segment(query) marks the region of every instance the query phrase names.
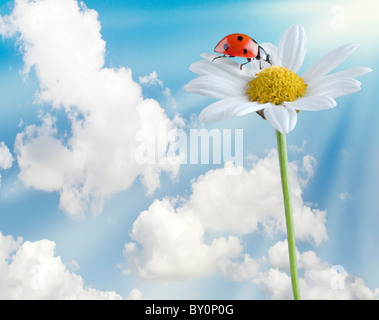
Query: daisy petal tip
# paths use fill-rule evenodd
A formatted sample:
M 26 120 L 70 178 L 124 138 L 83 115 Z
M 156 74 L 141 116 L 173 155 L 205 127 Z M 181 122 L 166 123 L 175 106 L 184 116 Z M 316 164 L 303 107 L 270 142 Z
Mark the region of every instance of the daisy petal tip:
M 184 90 L 188 92 L 193 92 L 193 88 L 191 87 L 193 87 L 191 81 L 192 83 L 192 79 L 190 82 L 184 85 Z
M 301 32 L 305 32 L 305 30 L 303 26 L 299 24 L 294 24 L 296 25 L 292 25 L 288 27 L 285 31 L 286 32 L 295 32 L 299 33 Z
M 302 36 L 306 33 L 305 29 L 302 25 L 298 24 L 293 26 L 295 27 L 295 29 L 297 33 L 302 35 Z
M 295 25 L 288 27 L 282 36 L 279 43 L 278 51 L 278 55 L 280 58 L 282 66 L 287 68 L 296 73 L 299 69 L 303 63 L 306 51 L 307 36 L 304 27 L 300 25 Z
M 359 46 L 360 45 L 356 43 L 352 43 L 351 45 L 350 43 L 352 50 L 353 50 L 357 49 Z
M 200 56 L 205 60 L 210 61 L 208 62 L 212 62 L 218 55 L 217 55 L 213 53 L 202 53 Z
M 348 52 L 347 56 L 348 56 L 354 52 L 358 47 L 359 45 L 356 43 L 349 43 L 351 44 L 347 44 L 344 46 L 347 52 Z
M 188 84 L 185 84 L 183 88 L 184 88 L 185 91 L 190 92 L 190 90 L 188 88 Z
M 205 111 L 204 113 L 204 109 L 201 113 L 200 111 L 199 117 L 199 121 L 202 122 L 208 122 L 209 120 L 209 116 L 208 118 Z
M 336 99 L 330 98 L 330 103 L 331 107 L 329 108 L 335 108 L 337 106 L 337 102 L 334 100 Z
M 189 70 L 192 72 L 197 73 L 196 70 L 198 68 L 196 68 L 198 64 L 199 61 L 193 63 L 189 66 Z
M 272 105 L 264 109 L 264 113 L 265 117 L 272 125 L 275 129 L 284 134 L 288 134 L 290 132 L 295 128 L 297 121 L 297 113 L 294 109 L 281 106 Z

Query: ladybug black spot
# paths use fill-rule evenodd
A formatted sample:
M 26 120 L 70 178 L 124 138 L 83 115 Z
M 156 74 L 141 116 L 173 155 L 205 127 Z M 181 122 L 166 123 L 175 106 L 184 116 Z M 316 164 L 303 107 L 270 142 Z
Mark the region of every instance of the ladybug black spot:
M 223 47 L 226 52 L 228 49 L 228 44 L 224 44 L 224 45 Z
M 237 40 L 238 38 L 238 41 L 242 41 L 243 39 L 243 37 L 242 36 L 238 36 Z
M 244 54 L 247 54 L 247 49 L 243 49 Z

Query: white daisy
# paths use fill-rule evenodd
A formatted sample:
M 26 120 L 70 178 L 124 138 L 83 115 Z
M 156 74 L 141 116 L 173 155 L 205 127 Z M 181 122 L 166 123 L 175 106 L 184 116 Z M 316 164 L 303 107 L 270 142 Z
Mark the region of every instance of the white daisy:
M 202 54 L 203 60 L 193 63 L 189 69 L 200 76 L 186 84 L 186 90 L 194 93 L 216 98 L 220 100 L 206 107 L 200 114 L 200 120 L 204 122 L 221 120 L 256 112 L 269 121 L 276 130 L 286 134 L 293 130 L 296 124 L 298 110 L 315 111 L 328 109 L 336 106 L 335 98 L 355 92 L 360 90 L 361 83 L 354 78 L 371 71 L 371 69 L 363 67 L 348 69 L 327 75 L 339 65 L 357 48 L 357 44 L 347 44 L 336 49 L 314 64 L 300 76 L 296 74 L 303 62 L 306 51 L 306 34 L 304 28 L 298 24 L 288 28 L 282 36 L 278 48 L 269 42 L 260 44 L 271 57 L 274 66 L 266 64 L 266 68 L 260 70 L 258 62 L 254 61 L 250 67 L 245 66 L 240 70 L 240 64 L 229 59 L 213 59 L 218 56 L 214 54 Z

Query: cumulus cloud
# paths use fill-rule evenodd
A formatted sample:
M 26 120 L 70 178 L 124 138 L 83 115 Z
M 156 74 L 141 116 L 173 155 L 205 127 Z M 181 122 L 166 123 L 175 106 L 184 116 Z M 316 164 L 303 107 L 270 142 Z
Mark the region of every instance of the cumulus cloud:
M 136 288 L 134 288 L 134 290 L 133 288 L 128 296 L 127 300 L 143 300 L 143 296 L 141 292 L 141 291 Z
M 219 265 L 220 272 L 222 276 L 229 280 L 234 281 L 244 281 L 248 279 L 252 279 L 254 277 L 258 274 L 259 267 L 259 263 L 255 259 L 251 258 L 248 254 L 244 254 L 243 261 L 233 261 L 230 259 L 220 260 Z
M 8 148 L 3 141 L 0 144 L 0 170 L 3 170 L 11 168 L 13 160 L 13 158 Z
M 250 170 L 245 169 L 238 175 L 226 175 L 224 169 L 212 170 L 201 176 L 192 185 L 192 194 L 190 199 L 184 206 L 198 215 L 206 229 L 212 232 L 229 232 L 237 234 L 247 234 L 262 229 L 268 236 L 279 232 L 285 232 L 284 210 L 277 151 L 272 149 L 265 158 L 257 160 Z M 304 160 L 302 165 L 294 162 L 290 163 L 290 177 L 294 217 L 296 228 L 296 235 L 300 240 L 312 242 L 317 245 L 327 239 L 325 224 L 325 218 L 326 212 L 314 209 L 303 202 L 302 195 L 303 180 L 298 172 L 304 171 L 303 163 L 316 163 Z M 303 159 L 311 157 L 307 155 Z
M 135 241 L 125 245 L 124 253 L 126 257 L 132 265 L 137 271 L 138 276 L 148 279 L 171 280 L 181 280 L 196 277 L 207 276 L 216 272 L 218 261 L 234 257 L 239 256 L 242 250 L 242 246 L 238 238 L 231 236 L 227 238 L 223 237 L 215 238 L 210 244 L 204 243 L 204 229 L 198 217 L 188 213 L 178 214 L 173 207 L 173 203 L 167 199 L 160 201 L 155 201 L 150 207 L 148 211 L 143 211 L 133 225 L 132 238 L 143 246 L 144 250 L 140 253 Z
M 335 300 L 339 299 L 344 300 L 360 299 L 364 300 L 373 299 L 379 299 L 379 289 L 372 290 L 366 286 L 365 282 L 360 278 L 349 274 L 342 266 L 338 265 L 333 266 L 326 262 L 321 261 L 314 251 L 309 250 L 301 253 L 297 252 L 299 274 L 304 274 L 299 279 L 300 290 L 302 299 L 326 299 Z M 267 297 L 271 299 L 292 299 L 292 295 L 291 280 L 289 274 L 288 248 L 287 241 L 280 241 L 269 249 L 267 261 L 269 267 L 267 271 L 261 273 L 253 280 Z
M 159 79 L 156 71 L 154 71 L 149 74 L 150 75 L 144 76 L 140 76 L 139 79 L 140 83 L 143 84 L 150 86 L 151 85 L 158 85 L 162 87 L 163 87 L 163 81 Z
M 155 70 L 148 75 L 139 77 L 139 81 L 140 83 L 149 87 L 152 86 L 158 86 L 162 88 L 162 92 L 168 101 L 172 109 L 176 109 L 177 107 L 177 103 L 171 93 L 171 89 L 167 87 L 165 87 L 163 81 L 157 77 L 159 76 Z
M 13 159 L 12 155 L 7 147 L 4 142 L 1 142 L 0 145 L 0 170 L 4 170 L 8 169 L 12 167 Z M 1 181 L 1 174 L 0 176 L 0 183 Z
M 47 191 L 56 191 L 60 193 L 60 208 L 73 217 L 78 217 L 89 207 L 95 212 L 100 212 L 105 200 L 116 193 L 127 189 L 139 178 L 144 184 L 150 194 L 160 185 L 160 173 L 165 171 L 175 175 L 179 169 L 179 162 L 138 163 L 135 158 L 135 153 L 141 142 L 136 139 L 136 132 L 146 131 L 155 132 L 162 126 L 169 132 L 177 127 L 178 121 L 169 119 L 162 108 L 155 100 L 143 98 L 140 85 L 133 80 L 131 70 L 127 68 L 108 68 L 104 66 L 105 43 L 100 34 L 101 28 L 97 12 L 74 0 L 40 0 L 34 1 L 20 0 L 15 2 L 13 13 L 0 19 L 0 32 L 7 37 L 17 37 L 23 56 L 25 75 L 34 70 L 39 80 L 40 88 L 35 101 L 50 104 L 55 108 L 64 108 L 71 126 L 66 133 L 58 130 L 56 125 L 57 119 L 47 113 L 41 116 L 41 124 L 28 126 L 17 136 L 15 150 L 20 170 L 20 178 L 25 185 Z M 161 150 L 165 151 L 174 141 L 166 140 Z
M 89 300 L 96 299 L 115 299 L 119 300 L 122 297 L 113 291 L 101 291 L 90 287 L 86 287 L 82 278 L 78 275 L 68 270 L 65 264 L 61 261 L 60 257 L 55 256 L 55 243 L 46 239 L 33 242 L 27 241 L 23 241 L 21 238 L 15 239 L 11 236 L 4 236 L 0 231 L 0 299 L 49 299 L 70 299 L 74 300 L 83 299 Z
M 237 175 L 227 175 L 229 163 L 223 168 L 209 171 L 192 182 L 192 193 L 188 199 L 166 198 L 156 201 L 145 211 L 141 213 L 133 225 L 131 236 L 134 241 L 125 245 L 124 253 L 130 267 L 141 278 L 174 280 L 218 274 L 235 281 L 241 281 L 254 277 L 258 271 L 258 263 L 244 252 L 241 235 L 260 231 L 269 236 L 279 233 L 285 234 L 285 226 L 278 160 L 276 150 L 271 150 L 265 158 L 257 160 L 250 170 L 244 169 Z M 293 161 L 290 165 L 291 184 L 293 193 L 294 215 L 297 239 L 317 244 L 327 239 L 325 224 L 325 211 L 314 209 L 305 204 L 302 198 L 302 183 L 297 173 L 304 169 Z M 306 171 L 310 169 L 308 165 L 315 162 L 303 161 L 307 166 Z M 255 248 L 249 248 L 253 252 Z

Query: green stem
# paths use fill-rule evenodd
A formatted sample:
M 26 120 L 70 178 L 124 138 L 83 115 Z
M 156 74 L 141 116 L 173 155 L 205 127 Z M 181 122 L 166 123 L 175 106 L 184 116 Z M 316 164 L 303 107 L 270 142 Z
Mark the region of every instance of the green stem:
M 289 251 L 290 269 L 292 286 L 293 294 L 295 300 L 300 300 L 300 294 L 297 270 L 296 248 L 294 223 L 293 219 L 292 208 L 291 194 L 289 177 L 288 164 L 287 150 L 286 139 L 286 135 L 276 131 L 278 150 L 278 154 L 280 167 L 282 188 L 284 201 L 285 212 L 287 231 L 288 247 Z

